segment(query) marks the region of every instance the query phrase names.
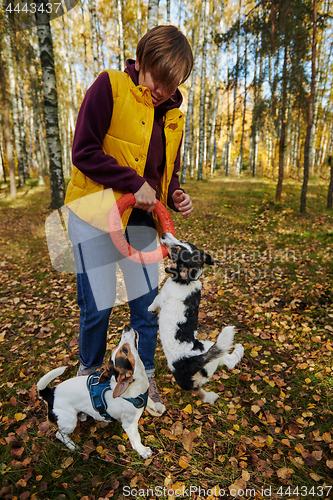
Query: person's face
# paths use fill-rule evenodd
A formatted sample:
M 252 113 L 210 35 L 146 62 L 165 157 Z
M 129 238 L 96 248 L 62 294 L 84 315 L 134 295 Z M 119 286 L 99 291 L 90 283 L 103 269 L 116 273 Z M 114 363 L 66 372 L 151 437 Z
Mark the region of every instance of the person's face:
M 177 87 L 176 86 L 172 92 L 166 90 L 161 82 L 156 82 L 150 72 L 143 73 L 143 72 L 140 68 L 139 62 L 136 60 L 135 64 L 135 68 L 139 73 L 139 80 L 138 78 L 139 85 L 146 87 L 150 90 L 152 99 L 153 106 L 156 107 L 168 100 L 176 91 Z

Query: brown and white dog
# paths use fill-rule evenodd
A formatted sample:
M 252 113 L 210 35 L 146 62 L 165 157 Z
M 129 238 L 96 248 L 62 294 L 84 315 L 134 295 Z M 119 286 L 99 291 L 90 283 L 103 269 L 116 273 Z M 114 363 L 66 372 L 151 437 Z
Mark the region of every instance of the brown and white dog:
M 65 371 L 66 367 L 60 367 L 51 371 L 42 377 L 37 384 L 39 396 L 47 402 L 49 420 L 58 426 L 56 437 L 71 450 L 75 450 L 76 446 L 69 436 L 74 430 L 77 424 L 78 414 L 87 414 L 97 420 L 103 421 L 113 419 L 120 421 L 124 430 L 127 434 L 133 449 L 137 451 L 142 458 L 149 458 L 152 454 L 152 450 L 142 445 L 138 429 L 138 422 L 146 406 L 149 384 L 143 363 L 139 356 L 137 348 L 138 344 L 138 332 L 126 326 L 123 331 L 120 343 L 113 352 L 107 370 L 100 375 L 99 380 L 106 388 L 103 394 L 105 405 L 104 413 L 96 410 L 97 406 L 93 402 L 88 386 L 88 376 L 82 376 L 69 379 L 61 383 L 52 389 L 47 386 L 51 381 L 58 377 Z M 149 405 L 158 413 L 162 412 L 158 404 L 150 400 Z
M 201 298 L 201 291 L 202 285 L 199 279 L 203 271 L 204 264 L 210 265 L 214 264 L 212 257 L 188 242 L 180 242 L 172 235 L 168 233 L 162 235 L 161 242 L 168 250 L 172 264 L 164 270 L 171 275 L 163 286 L 160 292 L 148 309 L 152 313 L 159 313 L 159 332 L 162 345 L 169 367 L 180 387 L 197 395 L 206 403 L 214 404 L 219 396 L 213 392 L 206 392 L 201 387 L 208 381 L 219 365 L 225 365 L 230 369 L 234 368 L 244 354 L 244 347 L 240 344 L 236 344 L 233 352 L 229 354 L 234 339 L 234 327 L 230 326 L 223 329 L 215 343 L 208 341 L 198 341 L 197 336 L 198 311 Z

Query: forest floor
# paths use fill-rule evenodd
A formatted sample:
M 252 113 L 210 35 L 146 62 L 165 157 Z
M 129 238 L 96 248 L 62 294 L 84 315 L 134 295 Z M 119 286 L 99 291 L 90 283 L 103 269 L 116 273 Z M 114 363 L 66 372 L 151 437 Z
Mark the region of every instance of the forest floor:
M 222 178 L 198 183 L 191 181 L 185 186 L 194 201 L 195 211 L 191 219 L 182 221 L 180 214 L 173 215 L 177 238 L 189 240 L 212 255 L 216 266 L 205 269 L 199 317 L 199 338 L 214 339 L 225 325 L 236 325 L 235 342 L 243 343 L 246 355 L 234 370 L 219 368 L 206 388 L 221 393 L 215 406 L 204 404 L 178 387 L 168 369 L 159 343 L 156 356 L 156 376 L 167 410 L 160 419 L 144 413 L 139 424 L 142 441 L 153 449 L 155 455 L 143 461 L 133 449 L 119 424 L 98 423 L 91 419 L 78 425 L 73 437 L 81 451 L 71 452 L 55 438 L 55 430 L 47 425 L 45 406 L 36 396 L 36 382 L 47 371 L 65 363 L 69 367 L 61 380 L 75 375 L 78 367 L 78 334 L 79 312 L 76 302 L 76 282 L 74 274 L 56 272 L 51 266 L 45 236 L 45 219 L 51 214 L 49 189 L 35 186 L 21 188 L 15 201 L 10 200 L 5 191 L 0 191 L 0 375 L 0 464 L 0 497 L 11 499 L 70 499 L 93 500 L 108 498 L 177 498 L 210 499 L 253 498 L 288 499 L 333 498 L 332 366 L 333 332 L 333 213 L 326 210 L 326 185 L 309 185 L 307 215 L 299 215 L 300 183 L 286 183 L 281 204 L 274 203 L 275 185 L 267 181 Z M 110 322 L 107 357 L 118 342 L 124 325 L 129 322 L 128 306 L 116 306 Z

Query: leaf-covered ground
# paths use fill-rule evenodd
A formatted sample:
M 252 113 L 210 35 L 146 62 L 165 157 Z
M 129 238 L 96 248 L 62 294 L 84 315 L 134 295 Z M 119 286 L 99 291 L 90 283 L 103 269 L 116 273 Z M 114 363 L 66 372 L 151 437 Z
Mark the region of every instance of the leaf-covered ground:
M 78 425 L 73 438 L 82 451 L 73 454 L 54 437 L 54 429 L 48 426 L 44 404 L 36 398 L 35 382 L 49 370 L 63 364 L 70 366 L 63 378 L 76 375 L 78 362 L 78 308 L 76 304 L 75 276 L 51 269 L 44 230 L 50 200 L 47 188 L 23 188 L 15 202 L 0 196 L 0 346 L 0 455 L 1 459 L 0 498 L 39 499 L 170 498 L 258 498 L 333 498 L 332 365 L 333 337 L 333 214 L 325 209 L 326 186 L 309 186 L 308 213 L 303 218 L 298 214 L 300 184 L 288 184 L 281 205 L 274 204 L 275 186 L 263 181 L 218 179 L 210 182 L 190 183 L 185 187 L 195 202 L 195 215 L 185 222 L 175 214 L 176 237 L 191 241 L 211 254 L 216 266 L 205 270 L 199 318 L 199 337 L 215 339 L 223 326 L 236 325 L 236 341 L 245 344 L 245 357 L 235 370 L 219 369 L 207 387 L 221 394 L 215 406 L 206 405 L 178 388 L 168 370 L 160 345 L 157 351 L 157 380 L 168 411 L 159 419 L 145 413 L 140 421 L 140 431 L 143 441 L 154 449 L 153 457 L 143 461 L 132 449 L 119 424 L 101 424 L 90 419 Z M 114 309 L 109 331 L 108 355 L 119 340 L 123 325 L 128 322 L 128 306 L 119 306 Z

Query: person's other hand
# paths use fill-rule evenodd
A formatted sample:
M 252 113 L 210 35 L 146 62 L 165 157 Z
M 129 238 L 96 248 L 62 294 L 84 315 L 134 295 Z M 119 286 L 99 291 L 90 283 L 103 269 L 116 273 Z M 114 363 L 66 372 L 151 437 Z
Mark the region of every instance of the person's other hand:
M 189 195 L 180 190 L 176 190 L 172 195 L 172 198 L 175 208 L 179 210 L 182 214 L 184 218 L 189 218 L 193 211 L 192 201 Z

